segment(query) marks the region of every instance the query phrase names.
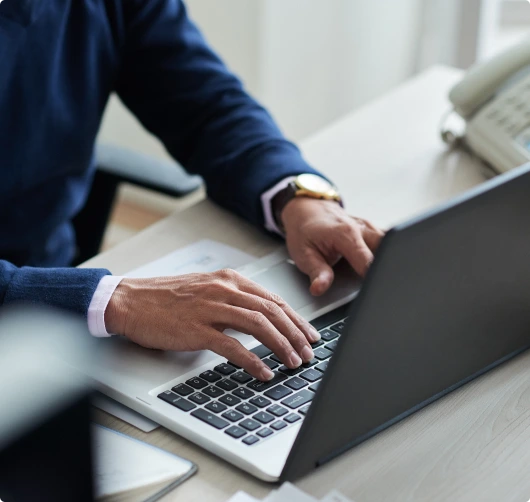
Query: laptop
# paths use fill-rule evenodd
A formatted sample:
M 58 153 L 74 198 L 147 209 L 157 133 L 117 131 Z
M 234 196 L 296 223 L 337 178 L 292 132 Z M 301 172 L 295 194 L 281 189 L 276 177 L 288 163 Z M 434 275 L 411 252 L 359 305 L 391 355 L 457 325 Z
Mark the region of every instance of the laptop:
M 251 279 L 280 294 L 321 332 L 322 339 L 314 345 L 315 359 L 297 370 L 286 369 L 270 350 L 246 334 L 232 333 L 276 372 L 273 382 L 260 383 L 232 363 L 208 351 L 197 353 L 172 353 L 144 349 L 119 336 L 97 342 L 100 365 L 89 370 L 104 393 L 262 480 L 271 482 L 296 479 L 489 370 L 530 347 L 530 163 L 478 186 L 436 209 L 392 228 L 385 236 L 362 287 L 346 266 L 330 293 L 321 298 L 312 298 L 307 291 L 308 283 L 283 252 L 264 258 L 243 270 Z

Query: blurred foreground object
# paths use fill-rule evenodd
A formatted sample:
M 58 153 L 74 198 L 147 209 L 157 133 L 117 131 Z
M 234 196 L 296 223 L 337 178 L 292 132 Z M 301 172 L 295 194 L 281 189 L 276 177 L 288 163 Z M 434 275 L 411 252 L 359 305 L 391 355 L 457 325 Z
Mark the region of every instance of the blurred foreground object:
M 91 357 L 91 344 L 86 325 L 82 320 L 54 311 L 48 311 L 29 307 L 2 308 L 0 312 L 0 499 L 4 502 L 72 502 L 93 501 L 89 419 L 91 386 L 90 381 L 71 368 L 81 360 L 88 362 Z

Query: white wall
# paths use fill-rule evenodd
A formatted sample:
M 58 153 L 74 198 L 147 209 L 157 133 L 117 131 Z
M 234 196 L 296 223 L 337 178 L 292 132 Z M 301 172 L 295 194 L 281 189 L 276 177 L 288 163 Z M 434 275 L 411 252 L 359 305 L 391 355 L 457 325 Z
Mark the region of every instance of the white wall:
M 331 121 L 398 84 L 412 74 L 416 64 L 420 31 L 422 0 L 188 0 L 187 4 L 192 16 L 203 30 L 208 40 L 237 74 L 242 77 L 249 90 L 269 108 L 289 137 L 299 140 L 318 130 Z M 100 138 L 157 155 L 165 155 L 164 150 L 133 121 L 117 100 L 113 99 L 107 111 Z

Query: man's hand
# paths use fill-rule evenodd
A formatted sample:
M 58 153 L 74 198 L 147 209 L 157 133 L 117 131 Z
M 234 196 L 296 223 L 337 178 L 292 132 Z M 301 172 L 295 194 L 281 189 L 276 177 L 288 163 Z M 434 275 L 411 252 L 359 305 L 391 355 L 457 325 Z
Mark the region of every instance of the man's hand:
M 240 366 L 256 378 L 266 381 L 273 378 L 273 373 L 257 356 L 245 349 L 239 341 L 222 333 L 224 329 L 231 328 L 253 336 L 274 352 L 288 368 L 294 368 L 314 357 L 310 343 L 320 340 L 320 335 L 309 323 L 299 316 L 280 298 L 232 270 L 224 270 L 213 273 L 146 279 L 123 279 L 110 300 L 105 315 L 105 323 L 109 332 L 125 336 L 144 347 L 179 351 L 211 350 Z
M 292 258 L 300 270 L 308 275 L 311 283 L 310 290 L 313 295 L 321 295 L 327 291 L 333 282 L 334 276 L 332 268 L 343 256 L 360 276 L 364 276 L 373 259 L 373 254 L 380 242 L 384 232 L 366 221 L 361 219 L 349 216 L 339 204 L 333 201 L 326 201 L 298 196 L 287 203 L 281 214 L 282 223 L 286 232 L 287 247 Z

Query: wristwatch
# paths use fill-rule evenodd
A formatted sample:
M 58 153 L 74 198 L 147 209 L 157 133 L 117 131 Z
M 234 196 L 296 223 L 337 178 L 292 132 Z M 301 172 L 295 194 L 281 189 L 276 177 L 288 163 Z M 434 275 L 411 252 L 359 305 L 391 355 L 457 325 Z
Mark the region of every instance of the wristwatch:
M 301 174 L 288 184 L 288 186 L 277 193 L 271 200 L 274 219 L 278 227 L 284 232 L 284 228 L 281 219 L 281 214 L 284 208 L 289 201 L 296 197 L 306 197 L 324 200 L 334 201 L 343 206 L 342 200 L 337 188 L 324 178 L 314 174 Z

